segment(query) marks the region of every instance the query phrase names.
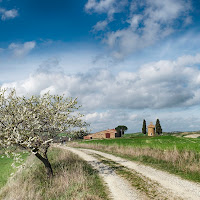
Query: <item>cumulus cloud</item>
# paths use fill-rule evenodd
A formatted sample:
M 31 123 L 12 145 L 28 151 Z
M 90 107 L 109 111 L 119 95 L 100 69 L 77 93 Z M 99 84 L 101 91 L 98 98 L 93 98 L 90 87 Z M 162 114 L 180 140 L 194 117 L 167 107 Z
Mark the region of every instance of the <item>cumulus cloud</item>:
M 99 0 L 101 1 L 93 0 L 88 0 L 88 1 L 85 6 L 85 8 L 86 12 L 91 13 L 96 13 L 100 14 L 105 13 L 107 14 L 107 23 L 113 21 L 113 17 L 115 13 L 119 13 L 124 10 L 124 9 L 128 2 L 128 0 Z
M 104 112 L 100 112 L 102 113 L 95 112 L 87 114 L 84 116 L 85 120 L 90 122 L 94 122 L 100 120 L 102 121 L 100 122 L 104 122 L 106 121 L 112 116 L 110 112 L 108 111 Z
M 93 12 L 102 13 L 107 13 L 109 16 L 113 14 L 121 11 L 122 9 L 122 5 L 126 5 L 127 1 L 128 0 L 102 0 L 98 1 L 94 0 L 88 0 L 88 1 L 85 6 L 85 10 L 88 12 L 93 13 Z
M 121 28 L 117 30 L 105 32 L 103 40 L 113 51 L 113 56 L 120 59 L 129 54 L 135 51 L 149 46 L 164 38 L 172 33 L 177 29 L 191 23 L 192 19 L 189 13 L 191 6 L 187 0 L 179 0 L 175 1 L 171 0 L 154 0 L 132 1 L 130 2 L 126 1 L 122 1 L 124 5 L 120 7 L 124 8 L 126 6 L 130 9 L 119 9 L 119 2 L 120 1 L 114 0 L 102 0 L 97 2 L 96 0 L 89 0 L 85 6 L 86 12 L 107 13 L 107 19 L 103 21 L 98 22 L 94 27 L 96 31 L 101 30 L 107 26 L 109 22 L 114 20 L 114 14 L 121 11 L 121 15 L 126 17 L 125 21 L 123 16 L 123 21 L 115 20 L 117 24 L 121 23 Z
M 102 21 L 97 22 L 97 24 L 93 26 L 93 30 L 96 31 L 101 31 L 105 29 L 108 24 L 108 21 L 106 20 Z
M 114 2 L 115 4 L 115 0 L 102 0 L 99 2 L 95 0 L 88 0 L 87 4 L 85 6 L 86 11 L 91 11 L 100 13 L 104 12 L 108 12 L 110 7 L 113 6 Z
M 116 74 L 104 69 L 98 70 L 91 70 L 87 72 L 71 75 L 58 71 L 53 70 L 60 64 L 56 59 L 50 59 L 41 64 L 37 71 L 24 80 L 1 84 L 3 88 L 16 88 L 18 95 L 22 95 L 29 96 L 33 94 L 38 95 L 42 95 L 48 91 L 52 94 L 56 94 L 70 96 L 74 98 L 78 97 L 79 104 L 82 105 L 82 110 L 85 114 L 85 120 L 89 123 L 93 123 L 92 127 L 99 131 L 103 128 L 113 128 L 120 124 L 124 124 L 131 127 L 133 123 L 138 124 L 145 118 L 150 122 L 158 117 L 165 121 L 166 129 L 172 118 L 166 115 L 156 114 L 162 110 L 173 108 L 172 110 L 182 108 L 193 108 L 200 105 L 200 71 L 198 67 L 200 64 L 200 54 L 194 55 L 187 55 L 180 57 L 175 60 L 161 60 L 157 62 L 149 63 L 142 66 L 135 72 L 122 71 Z M 178 120 L 177 124 L 181 123 L 180 117 L 174 115 L 173 120 Z M 153 114 L 145 113 L 150 109 Z M 52 70 L 47 70 L 48 66 Z
M 137 72 L 128 72 L 124 71 L 120 72 L 116 75 L 107 70 L 94 70 L 83 74 L 69 75 L 62 73 L 48 72 L 42 71 L 32 75 L 28 78 L 21 81 L 3 84 L 3 87 L 15 87 L 20 95 L 35 94 L 42 94 L 48 91 L 54 94 L 63 94 L 74 97 L 78 97 L 80 104 L 82 104 L 84 108 L 88 110 L 105 109 L 141 109 L 148 108 L 155 109 L 159 108 L 184 107 L 188 107 L 196 105 L 199 105 L 200 99 L 200 71 L 196 66 L 200 64 L 200 54 L 193 56 L 183 56 L 174 61 L 164 60 L 143 65 Z
M 35 48 L 36 44 L 36 42 L 34 41 L 28 41 L 30 42 L 26 42 L 22 44 L 18 43 L 11 43 L 8 48 L 13 54 L 14 56 L 18 57 L 22 57 L 26 55 L 32 50 Z
M 1 21 L 2 20 L 3 21 L 15 18 L 19 15 L 18 10 L 15 9 L 7 10 L 3 8 L 0 8 Z
M 36 73 L 60 73 L 58 72 L 62 73 L 63 71 L 63 69 L 59 66 L 59 62 L 60 62 L 58 58 L 54 57 L 53 57 L 51 58 L 50 58 L 46 60 L 41 64 L 39 66 L 36 71 Z
M 118 125 L 122 125 L 123 124 L 129 127 L 132 127 L 134 122 L 142 121 L 143 118 L 139 115 L 134 112 L 132 112 L 121 110 L 106 110 L 108 111 L 98 112 L 87 112 L 84 117 L 84 120 L 91 124 L 90 128 L 94 131 L 96 130 L 97 131 L 104 129 L 109 129 L 117 127 Z

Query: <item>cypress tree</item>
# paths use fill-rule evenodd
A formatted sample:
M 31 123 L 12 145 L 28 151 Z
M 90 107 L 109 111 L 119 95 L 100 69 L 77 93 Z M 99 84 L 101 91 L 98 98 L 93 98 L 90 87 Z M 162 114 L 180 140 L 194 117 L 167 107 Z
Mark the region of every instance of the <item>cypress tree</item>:
M 145 134 L 146 134 L 146 122 L 144 118 L 143 122 L 142 133 Z
M 159 119 L 157 119 L 156 122 L 156 132 L 158 135 L 162 134 L 162 130 Z

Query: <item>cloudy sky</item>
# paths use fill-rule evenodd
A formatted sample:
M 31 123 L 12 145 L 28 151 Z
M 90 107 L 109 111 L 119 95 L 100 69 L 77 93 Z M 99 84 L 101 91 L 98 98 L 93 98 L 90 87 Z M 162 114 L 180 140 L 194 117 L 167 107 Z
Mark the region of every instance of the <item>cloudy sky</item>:
M 62 94 L 73 97 L 78 97 L 78 102 L 82 105 L 81 112 L 85 114 L 85 120 L 89 123 L 93 132 L 115 127 L 122 124 L 128 126 L 128 133 L 141 131 L 143 118 L 147 123 L 154 122 L 159 118 L 164 131 L 187 131 L 200 130 L 200 0 L 82 0 L 0 0 L 0 86 L 4 88 L 16 87 L 18 95 L 28 96 L 32 94 L 41 95 L 48 91 L 54 94 Z

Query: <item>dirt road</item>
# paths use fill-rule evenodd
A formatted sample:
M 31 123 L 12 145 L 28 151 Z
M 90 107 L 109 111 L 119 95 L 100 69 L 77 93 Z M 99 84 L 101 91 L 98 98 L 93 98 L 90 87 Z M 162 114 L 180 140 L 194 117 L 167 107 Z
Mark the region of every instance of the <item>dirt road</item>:
M 140 195 L 137 191 L 132 188 L 128 182 L 116 174 L 112 169 L 100 162 L 94 157 L 83 151 L 78 149 L 61 146 L 56 146 L 70 151 L 78 155 L 92 165 L 93 167 L 94 168 L 99 171 L 100 176 L 102 176 L 110 192 L 110 198 L 116 200 L 141 200 L 146 199 Z
M 196 200 L 200 200 L 200 185 L 180 178 L 174 175 L 140 164 L 109 154 L 94 150 L 86 149 L 77 149 L 69 147 L 59 146 L 71 151 L 90 163 L 94 168 L 98 170 L 100 174 L 108 186 L 109 191 L 110 189 L 112 199 L 132 200 L 136 199 L 151 199 L 144 196 L 144 194 L 134 188 L 124 179 L 119 176 L 110 168 L 104 164 L 99 161 L 95 156 L 96 155 L 102 156 L 103 158 L 108 159 L 138 173 L 142 176 L 146 177 L 149 179 L 159 184 L 157 189 L 165 193 L 163 197 L 156 197 L 155 199 L 173 199 Z M 151 184 L 150 182 L 146 184 Z

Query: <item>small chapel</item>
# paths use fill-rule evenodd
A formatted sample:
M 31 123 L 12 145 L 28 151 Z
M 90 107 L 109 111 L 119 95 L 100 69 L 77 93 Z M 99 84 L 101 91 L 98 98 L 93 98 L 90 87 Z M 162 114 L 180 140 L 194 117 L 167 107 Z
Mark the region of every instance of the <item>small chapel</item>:
M 155 124 L 154 126 L 152 122 L 150 122 L 150 124 L 148 126 L 148 136 L 155 136 Z

